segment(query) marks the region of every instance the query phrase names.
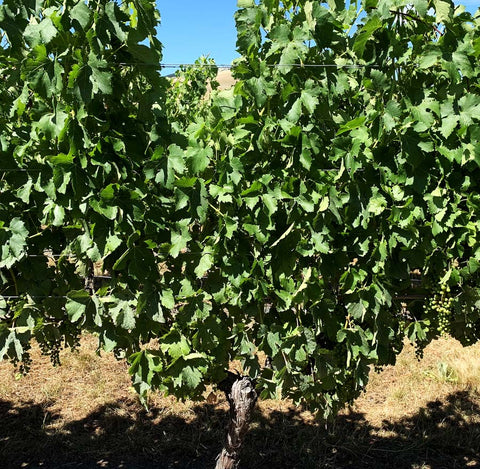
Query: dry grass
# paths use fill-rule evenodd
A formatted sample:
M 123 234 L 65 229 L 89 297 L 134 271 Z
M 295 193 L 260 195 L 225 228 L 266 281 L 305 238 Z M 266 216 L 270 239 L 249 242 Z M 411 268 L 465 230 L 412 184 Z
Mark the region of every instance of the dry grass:
M 63 367 L 54 369 L 36 350 L 31 374 L 19 378 L 9 364 L 0 364 L 0 468 L 92 468 L 103 467 L 146 468 L 213 468 L 213 460 L 220 448 L 227 407 L 220 393 L 215 404 L 187 402 L 181 403 L 170 397 L 152 396 L 150 412 L 146 412 L 139 404 L 131 388 L 126 366 L 109 355 L 95 355 L 95 337 L 86 337 L 78 354 L 63 353 Z M 480 345 L 464 349 L 452 339 L 442 339 L 428 346 L 422 361 L 416 360 L 413 347 L 407 346 L 399 357 L 397 365 L 373 375 L 367 390 L 351 408 L 347 409 L 326 429 L 305 412 L 284 401 L 261 401 L 243 456 L 242 468 L 389 468 L 394 464 L 396 468 L 427 469 L 480 467 Z
M 429 345 L 425 351 L 423 359 L 419 361 L 415 356 L 415 352 L 412 346 L 407 345 L 399 357 L 395 366 L 389 366 L 378 374 L 372 374 L 366 393 L 356 402 L 354 408 L 364 413 L 372 424 L 379 425 L 385 419 L 397 419 L 410 415 L 430 402 L 438 400 L 444 401 L 453 393 L 467 393 L 476 399 L 480 389 L 480 344 L 465 348 L 455 340 L 442 338 Z

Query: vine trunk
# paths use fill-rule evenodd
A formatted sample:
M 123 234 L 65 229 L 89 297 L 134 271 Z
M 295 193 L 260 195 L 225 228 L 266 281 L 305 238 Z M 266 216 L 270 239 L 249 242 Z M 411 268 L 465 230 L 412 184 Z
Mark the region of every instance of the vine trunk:
M 233 469 L 238 468 L 240 452 L 246 434 L 248 430 L 254 408 L 258 397 L 252 380 L 247 377 L 237 377 L 229 389 L 225 389 L 225 393 L 230 406 L 229 419 L 227 427 L 226 443 L 223 449 L 217 458 L 216 469 Z

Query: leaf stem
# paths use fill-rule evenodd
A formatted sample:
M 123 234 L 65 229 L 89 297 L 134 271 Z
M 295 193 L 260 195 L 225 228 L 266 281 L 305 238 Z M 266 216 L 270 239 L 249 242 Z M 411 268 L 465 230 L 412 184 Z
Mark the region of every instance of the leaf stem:
M 217 213 L 223 217 L 227 216 L 224 214 L 217 208 L 209 202 L 210 203 L 208 203 L 211 208 L 217 212 Z
M 429 24 L 429 23 L 421 18 L 415 16 L 409 13 L 401 11 L 394 10 L 390 10 L 390 13 L 405 17 L 432 27 L 435 32 L 441 36 L 445 34 L 441 31 L 434 25 Z

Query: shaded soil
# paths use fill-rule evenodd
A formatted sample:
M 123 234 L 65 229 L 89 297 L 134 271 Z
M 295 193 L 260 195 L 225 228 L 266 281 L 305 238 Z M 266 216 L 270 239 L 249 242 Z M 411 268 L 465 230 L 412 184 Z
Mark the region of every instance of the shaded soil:
M 221 448 L 227 411 L 225 403 L 220 394 L 215 404 L 178 403 L 172 398 L 153 396 L 149 413 L 142 408 L 129 388 L 125 365 L 109 357 L 95 356 L 93 340 L 87 340 L 83 354 L 70 356 L 63 367 L 54 370 L 37 357 L 38 363 L 30 375 L 24 378 L 17 377 L 6 363 L 0 366 L 0 437 L 0 468 L 159 468 L 196 469 L 213 468 L 215 457 Z M 326 428 L 310 415 L 284 401 L 265 401 L 258 407 L 243 453 L 240 467 L 244 469 L 375 468 L 447 469 L 480 467 L 480 397 L 472 386 L 466 387 L 445 377 L 418 373 L 419 362 L 412 360 L 408 354 L 395 366 L 374 377 L 367 393 L 359 399 L 354 407 L 344 411 Z M 423 365 L 426 370 L 443 357 L 437 349 L 433 349 Z M 416 379 L 418 395 L 408 397 L 408 392 L 404 393 L 398 382 L 403 374 L 401 385 L 413 390 Z M 451 355 L 456 346 L 445 342 L 438 346 Z M 429 397 L 422 405 L 408 408 L 408 404 L 416 403 L 423 397 Z M 431 398 L 436 391 L 439 398 Z
M 389 468 L 393 465 L 398 468 L 425 468 L 446 469 L 470 467 L 480 467 L 480 423 L 468 422 L 465 416 L 479 417 L 479 406 L 465 393 L 457 393 L 449 396 L 446 402 L 432 402 L 413 416 L 399 421 L 384 421 L 381 429 L 370 425 L 361 413 L 351 412 L 340 416 L 328 430 L 319 425 L 304 423 L 297 412 L 272 412 L 269 416 L 257 415 L 255 426 L 248 435 L 241 467 L 254 469 L 278 467 L 284 468 Z M 99 408 L 82 419 L 68 423 L 60 432 L 50 432 L 47 427 L 59 416 L 46 412 L 43 405 L 26 403 L 19 405 L 0 401 L 0 460 L 3 468 L 96 468 L 100 467 L 131 468 L 202 468 L 213 467 L 214 458 L 220 447 L 222 422 L 226 419 L 225 411 L 208 404 L 194 407 L 195 417 L 189 422 L 182 418 L 171 416 L 161 418 L 155 409 L 149 413 L 137 408 L 137 404 L 126 401 Z

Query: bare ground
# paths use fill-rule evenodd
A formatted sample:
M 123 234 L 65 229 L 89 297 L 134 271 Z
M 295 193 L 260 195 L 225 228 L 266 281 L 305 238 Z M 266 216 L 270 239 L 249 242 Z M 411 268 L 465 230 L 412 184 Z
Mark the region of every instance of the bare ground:
M 177 402 L 174 398 L 152 395 L 149 413 L 140 405 L 131 387 L 125 364 L 109 355 L 95 355 L 95 337 L 85 337 L 79 353 L 63 353 L 63 366 L 55 369 L 35 349 L 33 366 L 29 375 L 21 378 L 8 363 L 0 363 L 0 468 L 156 468 L 201 469 L 214 467 L 214 460 L 221 447 L 227 409 L 223 396 L 218 394 L 216 403 Z M 350 408 L 346 409 L 326 428 L 307 413 L 285 401 L 264 401 L 260 403 L 243 453 L 241 469 L 374 468 L 448 469 L 480 467 L 480 345 L 464 349 L 452 339 L 443 339 L 429 345 L 421 362 L 416 359 L 412 347 L 407 346 L 400 356 L 397 365 L 373 375 L 366 393 Z

